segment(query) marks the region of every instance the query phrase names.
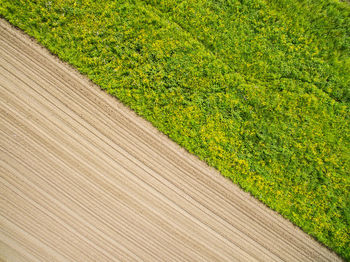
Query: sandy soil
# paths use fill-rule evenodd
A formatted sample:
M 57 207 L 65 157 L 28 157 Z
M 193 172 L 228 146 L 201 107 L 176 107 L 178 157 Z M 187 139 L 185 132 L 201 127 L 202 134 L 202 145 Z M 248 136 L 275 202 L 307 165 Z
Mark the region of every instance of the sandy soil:
M 28 37 L 10 26 L 7 22 L 0 20 L 0 198 L 0 259 L 7 261 L 131 261 L 135 260 L 152 261 L 200 260 L 215 261 L 339 261 L 338 257 L 277 214 L 270 210 L 199 160 L 186 152 L 124 106 L 115 99 L 106 94 L 71 68 L 54 57 Z

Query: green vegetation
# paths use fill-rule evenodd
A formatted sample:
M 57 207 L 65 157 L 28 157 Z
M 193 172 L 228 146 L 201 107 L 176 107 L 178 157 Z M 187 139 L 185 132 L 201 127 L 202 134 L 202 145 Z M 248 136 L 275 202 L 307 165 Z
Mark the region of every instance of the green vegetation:
M 276 1 L 252 0 L 174 0 L 162 1 L 158 0 L 78 1 L 38 1 L 0 0 L 0 15 L 24 30 L 64 60 L 69 62 L 108 92 L 118 98 L 148 120 L 169 137 L 203 160 L 259 199 L 345 258 L 350 260 L 350 29 L 350 4 L 329 0 L 280 0 Z

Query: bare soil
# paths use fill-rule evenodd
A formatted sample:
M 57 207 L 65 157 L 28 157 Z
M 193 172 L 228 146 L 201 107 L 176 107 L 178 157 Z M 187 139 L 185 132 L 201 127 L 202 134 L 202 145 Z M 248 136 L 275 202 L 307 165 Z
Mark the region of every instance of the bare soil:
M 178 146 L 115 99 L 105 93 L 69 66 L 61 62 L 27 36 L 11 26 L 4 20 L 0 20 L 0 237 L 0 261 L 132 261 L 136 260 L 151 261 L 201 260 L 215 261 L 341 261 L 338 257 L 299 229 L 265 206 L 218 173 Z

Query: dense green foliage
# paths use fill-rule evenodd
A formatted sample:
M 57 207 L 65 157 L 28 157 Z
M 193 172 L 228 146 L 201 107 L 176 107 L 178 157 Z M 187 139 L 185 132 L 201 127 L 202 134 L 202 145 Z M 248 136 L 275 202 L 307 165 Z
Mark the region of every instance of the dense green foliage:
M 350 4 L 328 0 L 281 0 L 277 1 L 251 0 L 170 0 L 166 1 L 154 0 L 76 1 L 38 1 L 0 0 L 0 14 L 14 24 L 24 30 L 64 60 L 69 62 L 108 92 L 118 98 L 152 123 L 172 139 L 202 159 L 243 188 L 345 258 L 350 259 L 350 34 Z

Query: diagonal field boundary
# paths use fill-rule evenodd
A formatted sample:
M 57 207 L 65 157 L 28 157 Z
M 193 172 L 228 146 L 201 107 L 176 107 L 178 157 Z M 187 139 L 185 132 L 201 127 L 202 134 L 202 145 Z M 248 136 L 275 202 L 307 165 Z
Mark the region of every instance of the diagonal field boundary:
M 132 261 L 174 261 L 178 260 L 197 261 L 342 261 L 337 256 L 279 215 L 269 209 L 170 140 L 119 102 L 102 91 L 70 67 L 62 62 L 21 32 L 15 29 L 4 20 L 0 20 L 0 234 L 0 260 L 11 261 Z

